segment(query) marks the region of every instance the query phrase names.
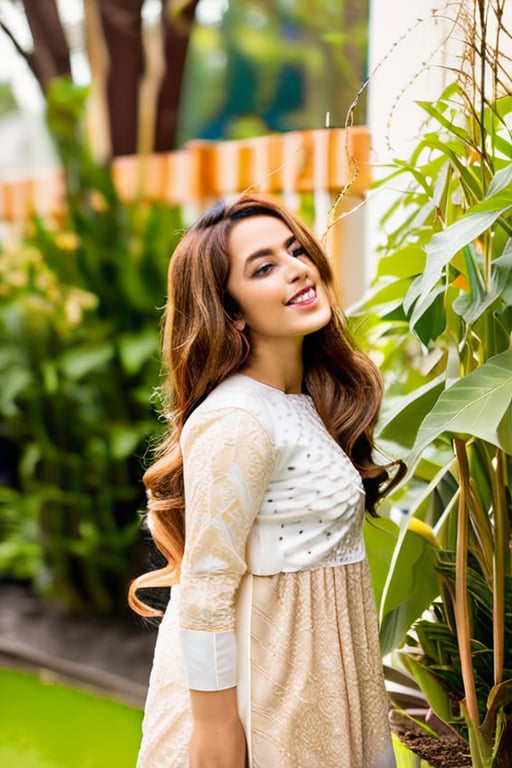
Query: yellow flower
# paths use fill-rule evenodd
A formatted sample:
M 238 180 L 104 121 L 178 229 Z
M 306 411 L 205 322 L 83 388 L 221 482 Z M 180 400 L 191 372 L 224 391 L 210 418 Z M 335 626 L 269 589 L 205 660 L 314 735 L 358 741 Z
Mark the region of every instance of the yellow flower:
M 76 233 L 72 231 L 64 231 L 56 234 L 55 239 L 55 244 L 61 249 L 70 251 L 75 250 L 79 247 L 81 242 L 80 239 Z

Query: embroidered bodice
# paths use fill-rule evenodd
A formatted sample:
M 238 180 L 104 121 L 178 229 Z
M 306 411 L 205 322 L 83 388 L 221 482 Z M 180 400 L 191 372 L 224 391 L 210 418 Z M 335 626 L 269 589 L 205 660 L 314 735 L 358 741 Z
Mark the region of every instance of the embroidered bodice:
M 190 687 L 204 686 L 204 678 L 212 664 L 215 671 L 210 688 L 230 687 L 235 684 L 234 654 L 235 596 L 243 574 L 267 575 L 356 562 L 364 558 L 362 531 L 364 512 L 364 491 L 360 476 L 344 452 L 329 434 L 317 413 L 311 398 L 306 395 L 290 395 L 237 373 L 218 386 L 190 416 L 185 425 L 181 441 L 184 465 L 186 520 L 186 542 L 180 581 L 180 622 Z

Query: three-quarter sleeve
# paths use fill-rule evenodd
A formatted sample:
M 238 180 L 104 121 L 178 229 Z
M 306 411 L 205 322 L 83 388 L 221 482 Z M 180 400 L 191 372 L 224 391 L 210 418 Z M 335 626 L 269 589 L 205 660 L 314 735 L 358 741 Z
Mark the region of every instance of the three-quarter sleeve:
M 253 414 L 240 408 L 221 408 L 199 416 L 184 431 L 181 443 L 184 467 L 186 544 L 181 568 L 179 613 L 182 647 L 189 688 L 199 690 L 218 690 L 236 686 L 235 600 L 240 581 L 247 568 L 245 554 L 247 539 L 270 479 L 276 456 L 268 434 Z

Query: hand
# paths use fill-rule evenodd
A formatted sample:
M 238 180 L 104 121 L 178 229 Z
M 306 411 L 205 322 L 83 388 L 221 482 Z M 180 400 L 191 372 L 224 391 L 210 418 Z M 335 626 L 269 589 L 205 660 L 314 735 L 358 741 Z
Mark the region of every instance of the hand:
M 207 724 L 203 723 L 194 725 L 189 749 L 190 768 L 246 768 L 246 746 L 245 735 L 241 722 L 238 718 L 232 722 Z
M 190 768 L 246 768 L 247 750 L 244 730 L 237 710 L 236 687 L 224 690 L 216 691 L 190 691 L 190 697 L 194 722 L 189 752 Z

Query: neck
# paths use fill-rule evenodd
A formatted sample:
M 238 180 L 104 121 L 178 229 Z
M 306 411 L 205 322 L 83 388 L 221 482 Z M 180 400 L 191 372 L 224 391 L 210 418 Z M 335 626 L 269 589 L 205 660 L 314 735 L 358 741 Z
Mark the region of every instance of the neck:
M 302 350 L 302 338 L 295 345 L 286 344 L 285 346 L 273 344 L 271 348 L 253 347 L 249 358 L 242 370 L 243 373 L 257 380 L 283 391 L 288 394 L 300 394 L 302 390 L 303 369 Z

